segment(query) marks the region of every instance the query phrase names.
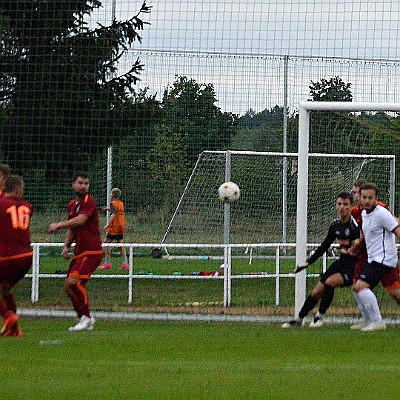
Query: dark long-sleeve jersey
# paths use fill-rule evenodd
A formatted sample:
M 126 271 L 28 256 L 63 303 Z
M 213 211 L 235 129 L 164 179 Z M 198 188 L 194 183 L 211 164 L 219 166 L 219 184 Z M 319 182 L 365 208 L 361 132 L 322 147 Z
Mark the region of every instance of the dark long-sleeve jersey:
M 311 256 L 307 260 L 308 264 L 311 265 L 327 251 L 335 240 L 339 243 L 341 250 L 348 250 L 351 246 L 352 242 L 360 237 L 360 232 L 357 223 L 352 216 L 347 223 L 343 223 L 339 218 L 335 220 L 330 224 L 326 238 L 324 240 Z M 356 258 L 347 254 L 340 253 L 340 258 L 347 261 L 354 262 Z

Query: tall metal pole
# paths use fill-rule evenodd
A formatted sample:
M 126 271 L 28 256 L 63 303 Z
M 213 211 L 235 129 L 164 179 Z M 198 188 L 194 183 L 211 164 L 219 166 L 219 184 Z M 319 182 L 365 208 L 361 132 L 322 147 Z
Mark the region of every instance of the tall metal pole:
M 113 0 L 112 3 L 112 20 L 113 22 L 116 18 L 116 0 Z
M 282 242 L 287 244 L 287 185 L 288 165 L 288 161 L 287 157 L 283 157 L 282 196 Z M 289 57 L 287 54 L 284 58 L 284 90 L 283 123 L 283 152 L 286 153 L 287 151 L 287 137 L 288 115 L 288 65 Z
M 107 209 L 106 214 L 107 223 L 109 221 L 110 213 L 109 205 L 111 204 L 111 200 L 112 180 L 112 160 L 113 154 L 112 156 L 113 150 L 113 146 L 110 145 L 107 150 L 107 184 L 106 205 Z

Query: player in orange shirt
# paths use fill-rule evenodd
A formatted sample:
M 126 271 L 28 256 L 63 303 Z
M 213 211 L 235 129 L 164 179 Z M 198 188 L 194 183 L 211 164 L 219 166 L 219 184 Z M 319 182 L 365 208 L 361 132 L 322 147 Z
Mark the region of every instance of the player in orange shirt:
M 381 282 L 383 287 L 400 306 L 400 288 L 399 267 L 400 266 L 396 265 L 392 272 L 383 278 Z M 352 216 L 356 221 L 361 231 L 362 229 L 362 222 L 361 213 L 362 211 L 360 195 L 360 189 L 367 181 L 363 179 L 357 179 L 353 184 L 352 193 L 353 191 L 354 200 L 356 204 L 352 210 Z M 368 258 L 365 243 L 361 242 L 359 249 L 359 254 L 356 262 L 353 281 L 355 282 L 362 268 L 367 261 Z M 377 201 L 377 205 L 378 204 L 388 209 L 388 206 L 382 202 Z
M 4 190 L 6 178 L 10 174 L 11 170 L 10 166 L 7 164 L 0 163 L 0 197 L 4 196 L 5 192 Z
M 23 199 L 24 187 L 24 183 L 21 177 L 17 175 L 9 175 L 5 181 L 4 189 L 6 193 L 0 199 L 0 313 L 3 317 L 3 321 L 0 332 L 0 336 L 22 336 L 22 332 L 18 325 L 17 305 L 13 294 L 11 290 L 26 274 L 31 267 L 32 263 L 32 254 L 30 234 L 30 224 L 32 213 L 32 206 Z
M 124 203 L 120 199 L 121 195 L 121 191 L 118 187 L 111 190 L 111 208 L 110 206 L 111 215 L 107 224 L 104 228 L 106 232 L 106 237 L 103 243 L 110 243 L 114 241 L 118 243 L 123 243 L 123 237 L 126 231 L 126 223 L 125 216 Z M 104 264 L 99 267 L 99 269 L 110 269 L 112 265 L 110 261 L 111 257 L 111 247 L 105 247 L 105 260 Z M 122 259 L 122 264 L 120 268 L 122 270 L 129 270 L 125 247 L 121 246 L 120 250 Z
M 50 224 L 48 230 L 50 233 L 62 229 L 66 229 L 67 231 L 62 253 L 63 258 L 69 259 L 69 249 L 73 242 L 75 242 L 74 255 L 69 267 L 65 283 L 67 293 L 70 299 L 79 319 L 78 323 L 74 326 L 70 327 L 68 331 L 75 331 L 92 330 L 94 325 L 94 319 L 90 313 L 87 290 L 86 285 L 102 260 L 103 254 L 98 215 L 98 207 L 94 198 L 88 194 L 89 186 L 89 176 L 84 172 L 75 173 L 71 187 L 75 190 L 75 198 L 69 202 L 67 207 L 68 219 L 63 221 Z

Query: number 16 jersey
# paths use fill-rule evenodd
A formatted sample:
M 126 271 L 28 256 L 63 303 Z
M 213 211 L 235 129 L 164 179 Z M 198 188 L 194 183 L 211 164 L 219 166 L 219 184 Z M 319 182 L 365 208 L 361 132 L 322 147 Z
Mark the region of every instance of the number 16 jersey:
M 6 196 L 8 195 L 0 197 L 0 258 L 7 258 L 7 257 L 31 253 L 30 224 L 32 213 L 32 206 L 25 200 L 15 196 Z

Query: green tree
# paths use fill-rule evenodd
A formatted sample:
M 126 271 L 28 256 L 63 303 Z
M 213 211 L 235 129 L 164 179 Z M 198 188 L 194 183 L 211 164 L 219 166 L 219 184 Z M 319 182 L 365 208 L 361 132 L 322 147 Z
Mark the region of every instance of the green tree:
M 368 124 L 387 126 L 385 127 L 390 127 L 391 123 L 391 119 L 389 115 L 382 111 L 376 112 L 368 112 L 362 111 L 360 115 L 360 119 L 364 121 L 370 123 Z
M 170 127 L 162 125 L 156 126 L 157 137 L 154 146 L 151 150 L 148 159 L 148 165 L 150 172 L 150 176 L 153 182 L 153 195 L 157 201 L 156 204 L 169 208 L 176 206 L 176 200 L 182 194 L 189 172 L 187 165 L 186 155 L 184 151 L 182 136 L 175 132 L 171 131 Z
M 364 127 L 359 124 L 357 119 L 353 118 L 348 112 L 328 111 L 319 111 L 311 113 L 310 134 L 310 147 L 313 152 L 318 152 L 347 153 L 364 144 L 364 139 L 367 138 Z M 340 77 L 336 76 L 328 80 L 324 78 L 316 82 L 311 81 L 310 88 L 311 101 L 342 101 L 340 102 L 352 101 L 353 97 L 350 88 L 352 83 L 345 83 Z
M 311 81 L 309 88 L 312 101 L 352 101 L 353 97 L 352 93 L 350 89 L 352 83 L 345 83 L 340 77 L 336 76 L 328 80 L 323 78 L 319 81 L 315 82 Z
M 193 163 L 197 160 L 197 156 L 204 150 L 226 150 L 229 146 L 231 137 L 235 129 L 234 123 L 236 118 L 234 114 L 222 111 L 216 104 L 217 100 L 214 88 L 212 84 L 201 84 L 184 76 L 178 76 L 173 84 L 165 89 L 161 105 L 162 113 L 162 123 L 170 128 L 171 132 L 174 132 L 180 136 L 189 162 Z
M 0 20 L 4 22 L 1 28 L 0 83 L 0 102 L 7 110 L 7 118 L 0 114 L 0 146 L 5 160 L 10 160 L 22 170 L 37 168 L 46 171 L 45 177 L 57 180 L 59 175 L 78 167 L 87 169 L 102 149 L 111 142 L 125 136 L 128 132 L 124 121 L 139 121 L 136 103 L 130 99 L 135 96 L 134 85 L 143 66 L 138 59 L 123 75 L 117 75 L 118 60 L 134 41 L 141 41 L 140 31 L 145 27 L 141 15 L 150 11 L 150 7 L 143 3 L 138 13 L 126 21 L 113 20 L 109 26 L 99 25 L 91 29 L 86 22 L 92 12 L 103 4 L 97 0 L 77 0 L 73 1 L 51 0 L 31 1 L 1 1 L 0 6 Z
M 232 139 L 232 149 L 239 150 L 264 151 L 282 151 L 283 141 L 283 108 L 277 105 L 269 110 L 266 109 L 259 113 L 257 113 L 251 109 L 241 117 L 237 119 L 236 124 L 238 128 L 238 131 Z

